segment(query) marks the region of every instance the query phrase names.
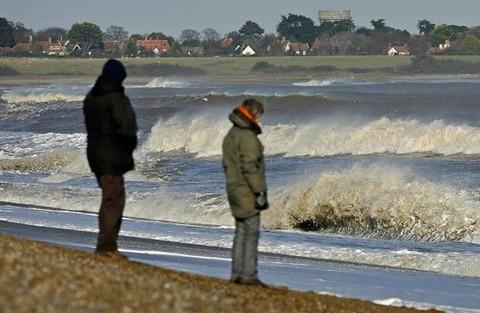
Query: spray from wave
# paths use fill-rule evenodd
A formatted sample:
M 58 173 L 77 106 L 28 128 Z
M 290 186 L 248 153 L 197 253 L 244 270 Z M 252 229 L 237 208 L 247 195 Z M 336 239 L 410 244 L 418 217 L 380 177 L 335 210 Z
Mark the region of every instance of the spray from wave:
M 414 174 L 409 169 L 378 165 L 372 165 L 364 167 L 357 165 L 350 169 L 342 171 L 325 172 L 318 177 L 285 190 L 272 201 L 272 210 L 266 212 L 264 221 L 269 228 L 297 228 L 307 230 L 321 230 L 351 234 L 377 236 L 382 238 L 414 240 L 479 240 L 480 228 L 478 222 L 480 218 L 480 204 L 470 193 L 431 182 Z
M 346 154 L 360 155 L 380 153 L 402 154 L 421 153 L 430 153 L 446 155 L 459 154 L 480 154 L 480 128 L 464 125 L 452 125 L 439 120 L 428 123 L 423 123 L 416 120 L 392 120 L 384 117 L 378 120 L 356 126 L 343 123 L 329 125 L 320 121 L 304 125 L 295 125 L 281 124 L 264 126 L 264 133 L 261 137 L 264 143 L 268 154 L 284 154 L 288 156 L 328 156 Z M 143 148 L 149 151 L 165 152 L 170 151 L 182 151 L 189 153 L 196 154 L 201 157 L 220 155 L 222 139 L 232 124 L 225 118 L 219 119 L 213 116 L 201 115 L 194 117 L 178 115 L 166 121 L 161 120 L 153 127 L 150 135 Z

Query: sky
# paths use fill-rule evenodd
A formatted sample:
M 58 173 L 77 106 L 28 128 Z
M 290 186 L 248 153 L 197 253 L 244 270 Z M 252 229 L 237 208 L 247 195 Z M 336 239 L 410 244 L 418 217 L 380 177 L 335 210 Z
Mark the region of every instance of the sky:
M 222 34 L 239 29 L 247 19 L 255 21 L 269 33 L 273 33 L 282 16 L 291 13 L 308 16 L 318 23 L 318 9 L 351 9 L 354 22 L 357 26 L 370 26 L 370 20 L 384 18 L 389 26 L 408 30 L 413 33 L 417 33 L 416 24 L 420 19 L 427 19 L 436 24 L 456 24 L 470 26 L 480 26 L 480 0 L 308 0 L 188 0 L 21 0 L 0 0 L 0 17 L 4 17 L 11 21 L 24 23 L 26 27 L 32 28 L 36 31 L 48 27 L 57 26 L 69 29 L 73 23 L 87 21 L 99 25 L 104 31 L 110 25 L 123 26 L 130 34 L 139 33 L 162 32 L 177 38 L 183 29 L 192 28 L 200 31 L 206 28 L 213 28 Z

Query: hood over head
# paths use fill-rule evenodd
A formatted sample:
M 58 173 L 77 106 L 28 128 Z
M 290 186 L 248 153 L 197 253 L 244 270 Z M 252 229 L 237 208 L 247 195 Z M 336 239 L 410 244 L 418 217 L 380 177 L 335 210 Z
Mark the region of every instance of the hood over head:
M 237 108 L 233 110 L 233 111 L 229 116 L 230 121 L 236 126 L 240 128 L 244 128 L 253 130 L 257 135 L 262 133 L 261 127 L 254 121 L 248 117 L 243 114 L 239 108 Z
M 124 88 L 122 84 L 127 75 L 125 68 L 121 62 L 113 59 L 109 59 L 105 64 L 102 70 L 102 74 L 98 78 L 94 86 L 91 91 L 92 95 L 97 97 L 106 94 L 114 92 L 124 93 Z

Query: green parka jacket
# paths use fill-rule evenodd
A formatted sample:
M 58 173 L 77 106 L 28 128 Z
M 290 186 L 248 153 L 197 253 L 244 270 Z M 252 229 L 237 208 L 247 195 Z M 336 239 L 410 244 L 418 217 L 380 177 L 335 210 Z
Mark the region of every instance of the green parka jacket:
M 266 192 L 267 190 L 265 175 L 265 167 L 263 153 L 263 146 L 257 137 L 261 132 L 261 128 L 255 123 L 247 118 L 236 108 L 228 118 L 234 124 L 225 137 L 223 143 L 223 165 L 226 177 L 226 183 L 228 200 L 234 217 L 239 218 L 245 218 L 253 216 L 261 212 L 255 208 L 255 193 Z
M 87 158 L 92 171 L 99 176 L 104 175 L 121 175 L 134 168 L 134 163 L 132 154 L 137 144 L 136 130 L 137 131 L 136 117 L 129 100 L 123 91 L 123 87 L 114 86 L 107 81 L 101 81 L 101 77 L 96 86 L 85 98 L 83 108 L 87 133 Z

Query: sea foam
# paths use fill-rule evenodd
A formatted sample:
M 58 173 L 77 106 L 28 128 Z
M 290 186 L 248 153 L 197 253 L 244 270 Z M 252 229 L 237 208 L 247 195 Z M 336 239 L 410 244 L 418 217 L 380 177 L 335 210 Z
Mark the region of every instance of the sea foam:
M 23 103 L 32 104 L 43 103 L 66 102 L 82 102 L 86 95 L 77 95 L 58 92 L 53 92 L 31 93 L 24 93 L 20 94 L 11 92 L 13 93 L 8 93 L 1 95 L 0 99 L 10 104 L 19 104 Z
M 351 125 L 347 123 L 341 123 L 329 124 L 321 122 L 313 122 L 303 125 L 287 124 L 267 125 L 263 126 L 264 132 L 260 137 L 265 146 L 265 153 L 270 154 L 284 154 L 288 156 L 329 156 L 345 154 L 362 155 L 379 153 L 402 154 L 422 153 L 447 155 L 460 154 L 480 154 L 480 128 L 467 125 L 461 125 L 449 124 L 441 120 L 424 123 L 417 120 L 394 120 L 384 117 L 377 120 L 358 125 Z M 225 117 L 219 121 L 215 116 L 201 115 L 193 117 L 178 115 L 166 120 L 161 120 L 153 128 L 143 148 L 149 151 L 165 152 L 174 150 L 195 154 L 202 157 L 209 156 L 217 156 L 221 154 L 221 143 L 231 124 Z
M 475 241 L 480 231 L 480 214 L 478 210 L 480 203 L 470 192 L 457 189 L 432 182 L 417 175 L 407 168 L 398 168 L 378 164 L 367 166 L 356 165 L 346 170 L 325 172 L 310 179 L 303 177 L 302 182 L 277 193 L 272 202 L 272 210 L 266 212 L 265 223 L 267 227 L 274 228 L 320 230 L 393 239 L 441 241 L 439 240 L 460 240 Z

